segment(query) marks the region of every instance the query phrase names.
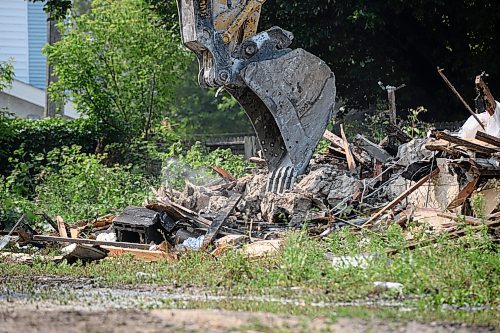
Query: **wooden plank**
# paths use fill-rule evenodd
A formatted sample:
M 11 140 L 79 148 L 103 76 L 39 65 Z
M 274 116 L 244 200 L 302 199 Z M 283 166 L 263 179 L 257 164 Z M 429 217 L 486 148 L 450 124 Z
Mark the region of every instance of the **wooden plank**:
M 444 69 L 440 69 L 439 66 L 437 69 L 438 73 L 449 87 L 456 95 L 459 99 L 464 105 L 469 112 L 483 129 L 485 129 L 485 128 L 484 124 L 480 121 L 476 114 L 466 102 L 455 88 L 443 73 Z
M 58 232 L 61 238 L 62 237 L 68 237 L 68 235 L 67 231 L 66 226 L 62 217 L 61 216 L 57 216 L 56 219 L 57 226 L 58 228 Z
M 114 246 L 102 245 L 101 248 L 107 251 L 107 257 L 117 257 L 125 255 L 133 255 L 134 259 L 143 261 L 148 262 L 155 262 L 165 260 L 171 263 L 176 261 L 176 255 L 174 254 L 159 250 L 152 250 L 136 249 Z
M 212 169 L 213 170 L 223 178 L 229 181 L 236 181 L 236 178 L 229 172 L 221 167 L 210 165 L 210 166 Z
M 456 208 L 462 205 L 470 196 L 474 191 L 479 180 L 479 175 L 475 175 L 475 177 L 465 185 L 452 202 L 451 201 L 447 207 L 448 211 L 449 210 Z
M 76 239 L 72 238 L 51 236 L 41 235 L 34 235 L 33 239 L 34 241 L 66 243 L 73 244 L 73 243 L 78 244 L 103 245 L 122 247 L 127 248 L 144 249 L 148 250 L 151 246 L 147 244 L 132 243 L 122 242 L 100 241 L 89 239 L 82 239 L 80 238 Z
M 428 175 L 424 177 L 417 182 L 404 192 L 372 216 L 364 225 L 366 225 L 374 221 L 380 217 L 388 210 L 393 208 L 403 200 L 424 184 L 426 182 L 435 176 L 439 173 L 439 169 L 436 168 Z
M 489 144 L 500 148 L 500 138 L 493 136 L 483 132 L 478 131 L 475 137 L 475 139 Z
M 242 194 L 238 194 L 232 196 L 229 200 L 225 208 L 219 212 L 217 216 L 214 219 L 211 225 L 208 229 L 204 238 L 202 248 L 206 248 L 213 240 L 217 234 L 220 228 L 226 221 L 230 214 L 234 208 L 242 198 Z
M 343 156 L 345 156 L 345 152 L 344 143 L 343 139 L 339 137 L 330 131 L 326 129 L 323 135 L 323 138 L 330 142 L 332 144 L 329 148 L 339 153 Z M 358 153 L 353 150 L 351 150 L 351 152 L 354 157 L 359 163 L 363 164 L 367 164 L 366 160 L 362 155 Z
M 326 129 L 322 137 L 332 143 L 335 147 L 342 149 L 343 149 L 344 146 L 343 139 L 339 137 L 330 131 Z
M 350 148 L 343 127 L 341 123 L 340 128 L 341 134 L 343 142 L 343 147 L 346 155 L 348 166 L 349 171 L 351 172 L 355 172 L 356 166 L 356 164 Z
M 194 221 L 200 227 L 205 228 L 211 225 L 212 221 L 209 220 L 200 216 L 195 212 L 171 201 L 166 198 L 157 198 L 158 202 L 145 205 L 146 208 L 161 212 L 165 212 L 169 214 L 173 219 L 177 220 L 181 218 L 188 218 Z
M 444 140 L 466 148 L 473 151 L 490 155 L 500 151 L 500 150 L 486 147 L 479 145 L 463 139 L 450 135 L 444 132 L 436 131 L 434 133 L 437 139 L 442 140 Z

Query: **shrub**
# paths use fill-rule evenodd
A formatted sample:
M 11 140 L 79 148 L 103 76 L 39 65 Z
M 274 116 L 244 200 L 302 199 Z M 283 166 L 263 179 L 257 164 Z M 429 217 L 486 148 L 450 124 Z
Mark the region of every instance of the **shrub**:
M 16 221 L 23 213 L 27 214 L 29 218 L 34 219 L 34 213 L 36 210 L 35 204 L 26 198 L 20 195 L 11 189 L 5 177 L 0 176 L 0 229 L 4 228 L 7 226 L 13 225 Z
M 80 147 L 74 146 L 70 148 L 55 149 L 47 156 L 50 162 L 42 181 L 36 188 L 37 206 L 52 216 L 59 215 L 66 221 L 72 222 L 83 219 L 120 211 L 129 205 L 139 205 L 143 202 L 147 195 L 149 187 L 148 180 L 141 175 L 130 172 L 130 166 L 105 166 L 101 162 L 105 156 L 100 156 L 81 154 Z
M 7 175 L 14 169 L 16 164 L 20 162 L 27 163 L 34 163 L 38 166 L 42 166 L 39 153 L 43 155 L 57 147 L 76 145 L 81 146 L 83 152 L 94 152 L 98 141 L 98 135 L 93 125 L 85 119 L 80 119 L 68 121 L 58 118 L 46 118 L 42 120 L 33 120 L 16 118 L 0 117 L 1 130 L 0 139 L 0 174 Z

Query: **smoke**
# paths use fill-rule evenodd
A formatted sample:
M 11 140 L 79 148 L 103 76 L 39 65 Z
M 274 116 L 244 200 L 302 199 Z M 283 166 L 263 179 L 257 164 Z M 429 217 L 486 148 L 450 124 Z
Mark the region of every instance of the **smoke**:
M 218 175 L 214 175 L 213 171 L 209 168 L 204 166 L 199 166 L 195 167 L 182 160 L 175 158 L 168 158 L 163 162 L 162 173 L 162 183 L 168 191 L 173 189 L 178 190 L 182 190 L 188 182 L 197 186 L 208 186 L 219 181 L 221 179 Z

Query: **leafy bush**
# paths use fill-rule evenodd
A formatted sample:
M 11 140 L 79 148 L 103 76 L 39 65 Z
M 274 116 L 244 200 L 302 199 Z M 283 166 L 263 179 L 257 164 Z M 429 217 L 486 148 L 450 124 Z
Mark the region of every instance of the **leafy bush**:
M 34 218 L 33 214 L 36 210 L 35 204 L 22 195 L 20 195 L 13 190 L 12 190 L 4 176 L 0 176 L 0 229 L 6 226 L 13 225 L 18 218 L 25 212 L 30 218 Z
M 117 212 L 129 205 L 140 205 L 146 197 L 149 189 L 148 180 L 141 175 L 130 172 L 130 166 L 105 166 L 101 162 L 105 156 L 99 156 L 82 154 L 80 147 L 75 146 L 52 150 L 47 159 L 51 162 L 42 181 L 36 188 L 37 206 L 52 216 L 59 215 L 63 217 L 65 221 L 73 222 L 81 219 L 90 218 L 112 212 Z M 58 166 L 58 170 L 53 166 Z
M 81 146 L 84 152 L 94 152 L 98 141 L 98 135 L 95 128 L 91 123 L 84 119 L 80 119 L 68 121 L 58 118 L 46 118 L 42 120 L 33 120 L 16 118 L 0 117 L 0 174 L 7 175 L 14 169 L 16 164 L 21 162 L 26 163 L 35 163 L 40 166 L 42 165 L 35 161 L 36 157 L 40 163 L 40 154 L 44 155 L 56 147 L 76 145 Z

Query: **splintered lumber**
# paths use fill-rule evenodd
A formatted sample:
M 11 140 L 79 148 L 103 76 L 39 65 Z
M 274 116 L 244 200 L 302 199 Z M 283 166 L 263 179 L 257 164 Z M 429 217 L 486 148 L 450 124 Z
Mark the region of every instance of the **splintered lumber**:
M 435 176 L 439 173 L 439 169 L 436 168 L 428 175 L 424 177 L 417 182 L 408 189 L 372 216 L 368 221 L 363 224 L 366 225 L 374 221 L 379 218 L 387 211 L 393 208 L 403 200 L 410 195 L 416 190 L 429 180 Z
M 61 238 L 62 237 L 68 237 L 68 235 L 67 231 L 66 226 L 62 217 L 57 215 L 56 220 L 58 228 L 58 232 Z
M 340 154 L 344 157 L 346 155 L 344 145 L 344 140 L 328 130 L 325 130 L 324 135 L 323 133 L 323 138 L 328 141 L 333 145 L 329 147 L 329 148 Z M 353 150 L 351 150 L 351 152 L 354 157 L 358 162 L 362 164 L 366 164 L 367 162 L 363 156 Z
M 483 132 L 480 132 L 478 131 L 475 137 L 475 139 L 489 144 L 500 148 L 500 138 L 493 136 Z
M 144 249 L 147 250 L 151 247 L 147 244 L 131 243 L 123 242 L 101 241 L 94 240 L 90 239 L 82 239 L 80 238 L 76 239 L 72 238 L 51 236 L 41 235 L 35 235 L 33 238 L 34 241 L 51 242 L 65 243 L 74 244 L 81 244 L 100 245 L 98 246 L 104 245 L 121 247 L 126 248 Z
M 391 157 L 391 155 L 378 145 L 365 138 L 363 135 L 358 134 L 355 139 L 358 139 L 358 143 L 359 147 L 365 151 L 373 158 L 383 163 L 386 163 Z
M 389 133 L 389 136 L 393 136 L 403 143 L 406 143 L 412 140 L 412 138 L 406 134 L 403 130 L 394 124 L 390 123 L 386 125 L 386 128 Z
M 229 172 L 221 167 L 210 165 L 210 168 L 213 170 L 223 178 L 229 181 L 236 181 L 236 178 Z
M 177 220 L 183 218 L 188 218 L 192 220 L 201 227 L 205 228 L 211 225 L 212 223 L 211 221 L 198 215 L 197 213 L 191 210 L 173 202 L 167 199 L 163 199 L 157 198 L 158 202 L 145 205 L 146 208 L 161 212 L 165 212 L 173 218 Z
M 348 166 L 348 168 L 350 172 L 354 172 L 356 168 L 356 164 L 353 156 L 343 128 L 343 126 L 341 123 L 340 128 L 341 134 L 343 142 L 343 146 L 347 160 Z
M 486 107 L 486 110 L 489 114 L 491 116 L 495 113 L 496 105 L 495 99 L 494 98 L 489 88 L 483 79 L 483 75 L 477 75 L 475 81 L 476 88 L 480 95 L 483 99 Z
M 456 198 L 451 202 L 449 204 L 446 209 L 450 210 L 456 208 L 460 206 L 467 200 L 474 191 L 479 180 L 479 175 L 475 175 L 473 179 L 466 184 L 458 194 Z
M 489 155 L 498 152 L 499 150 L 479 145 L 475 143 L 456 137 L 451 135 L 444 132 L 436 131 L 434 133 L 437 139 L 442 140 L 444 140 L 466 148 L 475 152 L 477 152 Z
M 164 251 L 158 250 L 148 250 L 140 249 L 126 248 L 118 246 L 114 246 L 102 245 L 101 248 L 107 251 L 107 257 L 116 257 L 126 255 L 132 255 L 136 260 L 140 260 L 146 262 L 154 262 L 158 261 L 165 260 L 171 263 L 176 261 L 176 255 Z
M 337 148 L 343 149 L 343 143 L 344 145 L 342 138 L 339 137 L 330 131 L 326 129 L 322 137 L 330 142 Z
M 219 212 L 217 216 L 215 217 L 207 231 L 203 241 L 203 248 L 207 247 L 211 243 L 218 232 L 220 228 L 226 221 L 232 211 L 241 199 L 243 195 L 239 194 L 237 195 L 233 195 L 229 200 L 225 208 Z

